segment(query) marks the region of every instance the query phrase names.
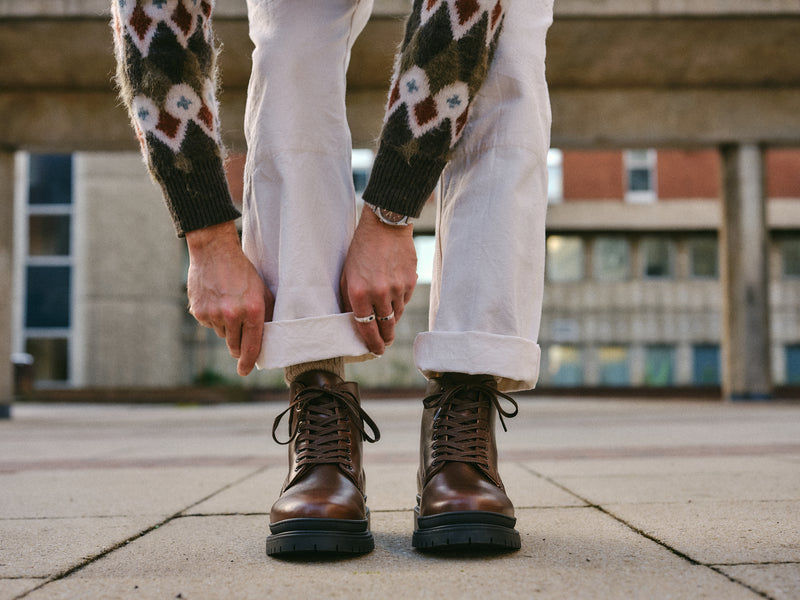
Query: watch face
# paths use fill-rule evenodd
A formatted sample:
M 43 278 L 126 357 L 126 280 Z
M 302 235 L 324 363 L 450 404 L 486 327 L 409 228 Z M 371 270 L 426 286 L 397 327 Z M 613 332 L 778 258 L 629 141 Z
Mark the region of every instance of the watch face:
M 405 215 L 383 209 L 381 209 L 381 214 L 385 219 L 394 223 L 397 223 L 401 221 L 405 218 Z

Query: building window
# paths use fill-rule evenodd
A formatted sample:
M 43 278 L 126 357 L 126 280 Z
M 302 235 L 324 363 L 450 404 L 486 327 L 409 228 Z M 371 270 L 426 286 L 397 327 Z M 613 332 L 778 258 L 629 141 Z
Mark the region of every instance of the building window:
M 656 184 L 656 158 L 657 154 L 655 150 L 628 150 L 624 152 L 625 175 L 625 199 L 629 202 L 653 202 L 657 199 Z
M 690 273 L 692 277 L 697 278 L 713 279 L 718 277 L 719 270 L 718 265 L 718 246 L 716 237 L 712 236 L 704 236 L 691 239 L 689 243 Z
M 599 384 L 605 386 L 617 386 L 615 387 L 628 386 L 630 383 L 630 375 L 628 349 L 624 346 L 605 346 L 599 348 L 598 352 L 599 368 Z
M 692 350 L 693 358 L 693 384 L 698 385 L 719 385 L 721 381 L 720 354 L 719 346 L 714 344 L 702 344 L 694 346 Z
M 673 244 L 668 238 L 653 237 L 643 239 L 641 243 L 641 250 L 643 270 L 643 277 L 648 278 L 668 278 L 673 277 L 674 273 L 673 266 Z
M 546 271 L 548 280 L 556 283 L 580 281 L 584 275 L 584 260 L 583 239 L 577 236 L 569 236 L 553 235 L 547 237 Z
M 563 154 L 561 150 L 557 149 L 549 149 L 547 156 L 548 186 L 548 201 L 551 203 L 557 203 L 563 201 Z
M 429 284 L 432 282 L 434 257 L 435 251 L 435 236 L 431 235 L 416 235 L 413 237 L 417 256 L 417 284 Z
M 785 350 L 786 368 L 785 380 L 787 384 L 800 384 L 800 344 L 792 344 L 786 346 Z
M 352 176 L 357 199 L 361 199 L 363 193 L 366 188 L 374 159 L 374 154 L 372 150 L 368 149 L 353 149 L 351 157 Z
M 675 362 L 675 351 L 674 347 L 665 345 L 653 345 L 645 348 L 645 360 L 644 383 L 649 386 L 666 386 L 674 384 Z
M 32 355 L 34 360 L 34 376 L 38 385 L 62 384 L 69 382 L 70 346 L 72 316 L 73 244 L 72 240 L 73 192 L 72 157 L 67 154 L 30 154 L 27 159 L 27 184 L 25 188 L 25 229 L 20 234 L 28 237 L 23 246 L 23 304 L 22 343 L 24 351 Z
M 568 345 L 557 345 L 548 346 L 546 353 L 547 362 L 546 377 L 546 383 L 555 386 L 579 386 L 583 384 L 583 366 L 582 353 L 579 347 Z
M 782 276 L 788 278 L 795 278 L 800 277 L 800 238 L 796 237 L 780 239 L 779 245 L 782 265 Z
M 593 250 L 593 270 L 595 279 L 602 281 L 623 281 L 630 278 L 630 243 L 626 238 L 616 237 L 597 237 L 594 243 Z

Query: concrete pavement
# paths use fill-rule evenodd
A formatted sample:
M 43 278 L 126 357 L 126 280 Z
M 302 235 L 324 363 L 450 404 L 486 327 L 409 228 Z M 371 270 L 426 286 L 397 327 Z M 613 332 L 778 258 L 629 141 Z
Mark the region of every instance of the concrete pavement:
M 0 422 L 0 600 L 70 598 L 200 599 L 257 598 L 643 598 L 800 599 L 800 404 L 725 404 L 713 402 L 550 399 L 520 395 L 522 410 L 500 439 L 503 478 L 516 505 L 523 546 L 516 554 L 428 556 L 410 549 L 420 404 L 412 400 L 367 400 L 364 406 L 382 428 L 383 440 L 366 448 L 369 501 L 377 550 L 364 557 L 308 562 L 267 558 L 264 551 L 268 511 L 284 477 L 285 448 L 273 444 L 269 431 L 281 404 L 271 403 L 195 407 L 16 404 L 12 421 Z

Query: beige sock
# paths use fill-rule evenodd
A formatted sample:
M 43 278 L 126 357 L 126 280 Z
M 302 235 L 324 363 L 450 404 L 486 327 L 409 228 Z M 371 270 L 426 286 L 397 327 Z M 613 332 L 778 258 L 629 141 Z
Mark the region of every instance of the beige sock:
M 338 357 L 330 359 L 307 362 L 294 365 L 284 368 L 284 374 L 285 380 L 289 385 L 301 375 L 306 372 L 313 370 L 323 370 L 335 374 L 344 380 L 344 361 L 342 357 Z

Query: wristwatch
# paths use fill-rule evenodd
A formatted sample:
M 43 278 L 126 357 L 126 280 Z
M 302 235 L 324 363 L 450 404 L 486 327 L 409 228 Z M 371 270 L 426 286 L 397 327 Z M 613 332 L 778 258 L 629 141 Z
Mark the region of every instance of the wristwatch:
M 381 222 L 387 225 L 396 227 L 409 225 L 409 217 L 400 213 L 394 212 L 374 205 L 370 203 L 364 202 L 373 212 Z

